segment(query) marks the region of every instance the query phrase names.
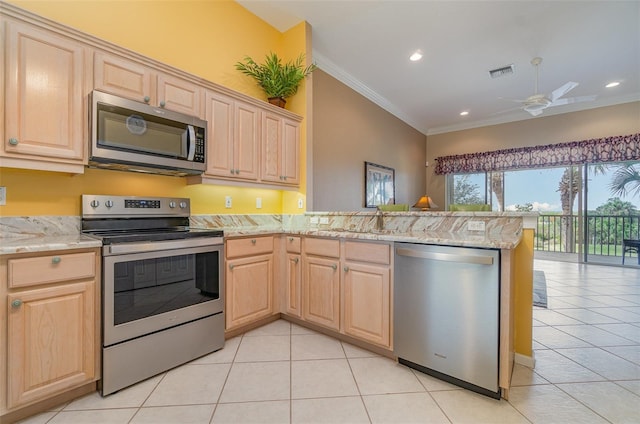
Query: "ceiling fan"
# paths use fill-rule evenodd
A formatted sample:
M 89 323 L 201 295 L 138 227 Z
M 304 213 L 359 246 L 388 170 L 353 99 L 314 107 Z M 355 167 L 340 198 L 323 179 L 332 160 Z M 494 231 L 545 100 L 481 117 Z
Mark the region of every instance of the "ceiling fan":
M 534 116 L 540 115 L 545 108 L 564 105 L 580 102 L 591 101 L 596 99 L 596 95 L 572 97 L 570 98 L 561 98 L 580 84 L 576 82 L 570 81 L 553 91 L 549 95 L 538 93 L 539 66 L 543 59 L 539 57 L 535 57 L 531 60 L 531 64 L 536 68 L 535 87 L 534 94 L 523 100 L 512 100 L 522 104 L 518 109 L 522 109 Z

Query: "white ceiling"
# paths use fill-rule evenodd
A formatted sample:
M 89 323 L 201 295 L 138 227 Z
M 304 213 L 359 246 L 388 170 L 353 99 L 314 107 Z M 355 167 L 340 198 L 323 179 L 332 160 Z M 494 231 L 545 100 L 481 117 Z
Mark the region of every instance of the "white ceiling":
M 542 56 L 539 79 L 539 92 L 547 94 L 571 80 L 580 84 L 564 97 L 598 95 L 595 101 L 547 108 L 539 117 L 640 100 L 640 1 L 544 1 L 512 0 L 508 1 L 344 0 L 340 1 L 320 0 L 236 0 L 243 6 L 279 30 L 284 31 L 304 20 L 312 26 L 313 60 L 322 69 L 425 134 L 433 134 L 487 125 L 535 118 L 523 110 L 503 112 L 519 105 L 507 99 L 524 99 L 534 93 L 535 69 L 530 63 L 533 57 Z M 514 74 L 492 79 L 487 71 L 510 64 L 516 66 Z M 425 54 L 421 62 L 409 62 L 408 57 L 417 48 Z M 618 87 L 606 89 L 603 85 L 614 80 L 622 82 Z M 465 118 L 459 115 L 463 109 L 470 112 Z

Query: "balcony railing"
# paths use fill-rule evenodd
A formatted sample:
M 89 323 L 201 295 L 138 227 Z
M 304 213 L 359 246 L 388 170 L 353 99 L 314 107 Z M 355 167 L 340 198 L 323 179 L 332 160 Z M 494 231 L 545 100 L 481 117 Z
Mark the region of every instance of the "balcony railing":
M 622 245 L 623 239 L 640 239 L 640 215 L 629 216 L 607 215 L 589 215 L 585 218 L 585 233 L 584 238 L 579 237 L 579 217 L 575 215 L 549 214 L 542 214 L 538 216 L 535 238 L 534 249 L 539 251 L 552 252 L 576 253 L 581 239 L 587 241 L 587 254 L 622 257 Z

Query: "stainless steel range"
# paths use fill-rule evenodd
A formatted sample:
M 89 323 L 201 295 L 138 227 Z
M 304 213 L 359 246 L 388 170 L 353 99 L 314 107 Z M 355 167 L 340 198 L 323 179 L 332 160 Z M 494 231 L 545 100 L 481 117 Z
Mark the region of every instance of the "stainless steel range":
M 190 201 L 185 198 L 142 197 L 82 195 L 82 232 L 103 240 L 102 293 L 102 319 L 103 325 L 101 394 L 105 396 L 140 381 L 223 347 L 224 343 L 224 274 L 223 231 L 189 229 Z

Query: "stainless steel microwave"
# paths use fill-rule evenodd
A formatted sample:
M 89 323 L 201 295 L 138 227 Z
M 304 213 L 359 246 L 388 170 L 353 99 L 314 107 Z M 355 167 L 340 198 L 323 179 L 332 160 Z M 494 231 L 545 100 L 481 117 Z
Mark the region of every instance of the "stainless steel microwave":
M 178 176 L 194 175 L 201 174 L 206 168 L 206 130 L 207 122 L 198 118 L 142 103 L 94 90 L 91 94 L 91 138 L 89 166 L 103 168 Z

